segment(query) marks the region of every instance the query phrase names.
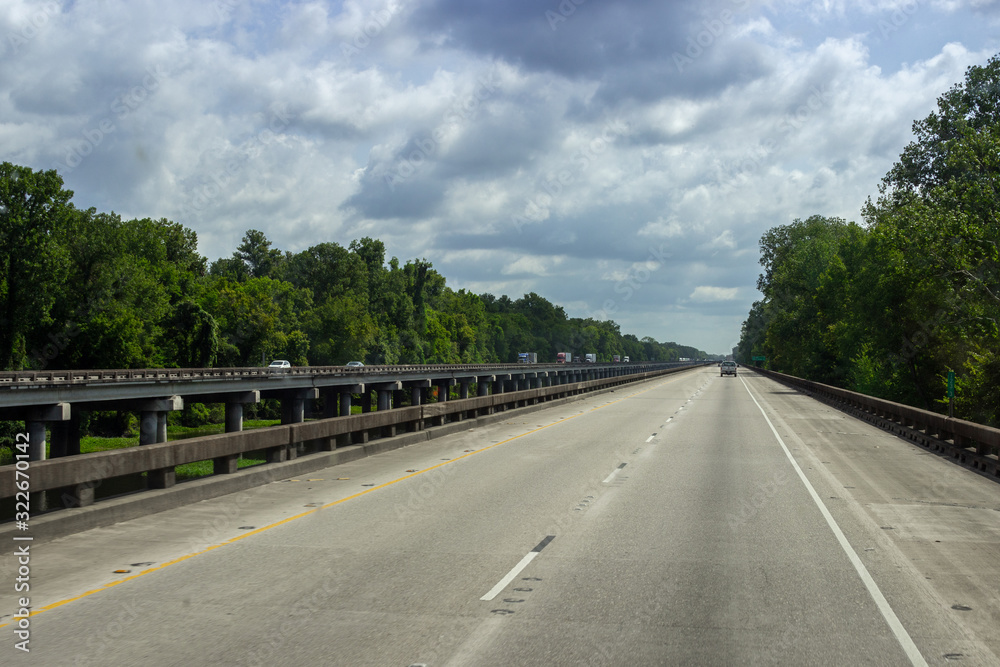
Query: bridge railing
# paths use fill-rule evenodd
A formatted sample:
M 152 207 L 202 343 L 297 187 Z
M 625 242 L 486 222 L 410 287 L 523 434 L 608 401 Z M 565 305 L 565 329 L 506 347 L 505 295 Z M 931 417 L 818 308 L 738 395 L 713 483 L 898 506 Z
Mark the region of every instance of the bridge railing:
M 830 399 L 852 410 L 867 420 L 881 425 L 923 446 L 943 452 L 960 461 L 995 477 L 1000 477 L 1000 429 L 995 428 L 847 390 L 764 369 L 753 369 L 757 372 L 791 386 L 806 390 L 817 396 Z
M 556 363 L 528 364 L 447 364 L 425 365 L 373 365 L 361 367 L 331 366 L 303 366 L 282 369 L 263 367 L 127 369 L 62 370 L 0 372 L 0 388 L 24 385 L 43 385 L 116 382 L 218 380 L 283 376 L 342 376 L 355 379 L 364 376 L 410 373 L 454 373 L 486 371 L 527 372 L 534 370 L 550 370 L 560 368 L 605 368 L 610 367 L 636 370 L 677 365 L 677 362 L 641 362 L 633 364 L 610 363 L 588 364 L 579 363 L 561 364 Z
M 212 459 L 216 476 L 236 473 L 236 457 L 247 452 L 264 451 L 267 463 L 276 463 L 296 458 L 307 443 L 320 454 L 347 446 L 367 443 L 369 437 L 391 437 L 399 431 L 412 432 L 423 430 L 426 425 L 438 425 L 569 396 L 685 370 L 692 366 L 686 366 L 518 391 L 506 392 L 415 406 L 230 433 L 226 433 L 31 462 L 30 467 L 31 492 L 61 491 L 61 506 L 87 506 L 95 501 L 94 489 L 108 479 L 146 473 L 150 489 L 174 486 L 174 466 Z M 0 466 L 0 499 L 9 499 L 17 493 L 15 465 Z

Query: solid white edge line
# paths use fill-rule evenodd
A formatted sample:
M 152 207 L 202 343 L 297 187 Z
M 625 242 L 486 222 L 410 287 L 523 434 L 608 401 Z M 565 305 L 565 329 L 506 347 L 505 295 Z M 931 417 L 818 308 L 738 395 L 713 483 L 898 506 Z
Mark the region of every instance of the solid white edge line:
M 902 624 L 835 520 L 797 463 L 770 420 L 742 377 L 741 381 L 760 411 L 791 464 L 851 562 L 912 665 L 927 667 L 926 662 L 910 636 Z
M 489 601 L 495 598 L 540 552 L 532 551 L 527 554 L 517 565 L 486 594 L 479 599 L 483 601 Z

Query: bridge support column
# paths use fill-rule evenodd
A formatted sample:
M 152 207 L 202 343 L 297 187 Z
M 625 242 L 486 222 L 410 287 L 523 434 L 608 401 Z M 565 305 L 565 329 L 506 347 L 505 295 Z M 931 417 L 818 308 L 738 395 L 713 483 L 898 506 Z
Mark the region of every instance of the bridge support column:
M 51 442 L 49 442 L 49 459 L 80 453 L 80 414 L 67 403 L 60 403 L 49 406 L 41 406 L 31 409 L 27 415 L 26 426 L 29 437 L 29 460 L 44 460 L 46 456 L 46 424 L 51 428 Z M 94 502 L 93 483 L 85 483 L 61 488 L 61 503 L 66 507 L 89 505 Z M 37 509 L 48 509 L 48 503 L 44 492 L 30 493 L 30 504 Z
M 426 403 L 426 389 L 431 386 L 430 380 L 414 380 L 404 382 L 403 385 L 409 388 L 411 395 L 411 406 L 419 406 Z M 422 418 L 408 423 L 408 431 L 413 432 L 423 430 L 424 424 Z
M 148 410 L 146 411 L 140 411 L 140 424 L 139 445 L 155 444 L 157 442 L 158 426 L 157 411 Z
M 306 388 L 304 389 L 292 389 L 281 391 L 278 397 L 281 403 L 281 424 L 288 424 L 303 423 L 305 415 L 305 401 L 318 398 L 319 392 L 318 388 Z M 283 447 L 273 447 L 268 450 L 268 462 L 277 462 L 295 459 L 304 443 L 292 443 Z M 285 455 L 281 454 L 278 450 L 285 450 Z
M 499 395 L 505 393 L 505 384 L 510 376 L 502 376 L 496 375 L 492 384 L 492 395 Z M 495 404 L 492 409 L 493 413 L 505 410 L 505 406 L 502 404 Z
M 392 397 L 391 390 L 383 389 L 379 389 L 377 392 L 377 411 L 385 411 L 391 409 L 391 399 Z
M 459 389 L 458 390 L 458 400 L 468 399 L 470 392 L 469 387 L 474 378 L 459 378 L 457 380 Z M 461 420 L 468 418 L 476 418 L 476 410 L 466 410 L 456 414 L 456 419 Z
M 328 402 L 330 412 L 329 417 L 346 417 L 351 415 L 353 393 L 364 393 L 364 384 L 345 386 L 341 385 L 329 388 L 329 398 Z M 342 447 L 352 444 L 351 434 L 347 433 L 324 439 L 319 444 L 320 451 L 331 451 L 336 447 Z
M 481 397 L 489 395 L 490 385 L 494 380 L 494 376 L 490 375 L 490 376 L 476 376 L 477 390 L 477 395 Z M 490 406 L 476 410 L 475 416 L 492 414 L 493 410 Z
M 237 402 L 227 402 L 225 405 L 225 433 L 240 432 L 243 430 L 243 421 L 244 407 L 243 403 Z
M 164 399 L 152 399 L 139 402 L 138 409 L 140 416 L 140 446 L 167 442 L 166 423 L 167 412 L 183 409 L 183 399 L 179 396 L 172 396 Z M 147 471 L 147 485 L 151 488 L 163 489 L 174 486 L 176 479 L 174 466 L 166 468 Z
M 437 402 L 444 403 L 448 401 L 450 397 L 450 387 L 455 384 L 454 378 L 447 378 L 435 380 L 437 392 Z M 434 425 L 443 425 L 449 420 L 449 416 L 443 414 L 433 418 Z
M 443 403 L 450 400 L 450 388 L 456 384 L 456 380 L 453 378 L 448 378 L 444 379 L 440 379 L 436 381 L 437 391 L 437 398 L 438 402 Z M 449 420 L 449 416 L 441 415 L 437 420 L 438 425 L 444 424 Z M 461 419 L 460 414 L 452 418 Z
M 363 391 L 359 392 L 361 404 L 361 414 L 369 414 L 372 410 L 372 405 L 371 386 L 367 384 L 363 386 Z M 353 444 L 367 444 L 369 440 L 369 434 L 367 430 L 353 432 L 351 435 L 351 440 Z
M 333 387 L 323 387 L 319 389 L 320 401 L 322 404 L 322 419 L 336 418 L 339 414 L 339 392 L 337 388 Z
M 167 442 L 167 412 L 157 412 L 157 429 L 156 442 Z
M 46 421 L 26 421 L 26 427 L 28 438 L 28 457 L 29 461 L 42 461 L 46 459 L 46 440 L 47 436 L 46 429 Z
M 225 433 L 240 432 L 243 430 L 243 414 L 244 410 L 243 403 L 237 402 L 227 402 L 225 405 Z M 239 456 L 236 454 L 213 458 L 213 474 L 233 474 L 237 472 Z
M 81 433 L 80 435 L 81 419 L 79 411 L 70 406 L 69 420 L 52 421 L 50 425 L 51 433 L 50 458 L 56 458 L 80 454 Z
M 28 432 L 28 461 L 43 461 L 47 458 L 45 452 L 46 425 L 50 422 L 64 421 L 69 419 L 70 410 L 69 403 L 58 403 L 54 405 L 44 406 L 32 409 L 24 421 Z
M 377 409 L 379 412 L 391 409 L 392 399 L 393 393 L 401 388 L 401 382 L 397 381 L 366 386 L 366 388 L 375 390 L 377 394 Z M 396 435 L 396 425 L 388 425 L 381 428 L 380 437 L 392 437 Z
M 243 428 L 244 403 L 259 403 L 259 391 L 255 390 L 238 394 L 227 395 L 225 403 L 225 433 L 241 432 Z M 213 474 L 234 474 L 238 469 L 239 454 L 235 454 L 213 458 Z
M 225 427 L 227 433 L 242 431 L 243 404 L 239 403 L 226 403 L 226 422 Z M 222 474 L 233 474 L 237 472 L 238 468 L 239 454 L 235 454 L 213 458 L 213 473 L 217 475 Z
M 281 404 L 281 424 L 290 424 L 301 423 L 304 421 L 305 409 L 305 401 L 308 399 L 313 399 L 318 397 L 318 390 L 310 388 L 303 390 L 291 390 L 287 392 L 280 398 Z

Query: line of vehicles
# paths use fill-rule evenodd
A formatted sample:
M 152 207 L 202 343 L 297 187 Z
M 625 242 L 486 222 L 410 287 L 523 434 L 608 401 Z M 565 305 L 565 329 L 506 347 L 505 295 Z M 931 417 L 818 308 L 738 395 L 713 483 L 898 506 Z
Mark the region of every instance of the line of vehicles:
M 597 363 L 597 355 L 593 353 L 586 353 L 582 356 L 573 354 L 569 352 L 559 352 L 556 356 L 556 363 Z M 518 354 L 518 363 L 523 363 L 530 364 L 537 363 L 537 353 L 529 352 L 523 352 Z M 630 363 L 630 356 L 613 355 L 612 360 L 613 363 Z
M 597 363 L 597 355 L 593 353 L 586 353 L 582 356 L 573 354 L 569 352 L 561 352 L 556 355 L 556 363 Z M 523 352 L 518 354 L 518 363 L 529 364 L 538 364 L 537 353 L 531 352 Z M 272 372 L 280 372 L 291 368 L 290 362 L 286 360 L 273 360 L 268 367 Z M 612 363 L 630 363 L 630 356 L 612 355 Z M 364 363 L 359 361 L 351 361 L 346 364 L 347 367 L 357 368 L 364 367 Z

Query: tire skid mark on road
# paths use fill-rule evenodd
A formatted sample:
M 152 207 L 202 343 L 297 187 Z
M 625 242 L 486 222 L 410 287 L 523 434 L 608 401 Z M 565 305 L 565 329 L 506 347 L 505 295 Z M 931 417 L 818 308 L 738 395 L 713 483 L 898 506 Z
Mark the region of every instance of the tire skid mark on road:
M 428 473 L 444 466 L 560 424 L 588 413 L 582 411 L 543 426 L 509 438 L 440 463 L 425 469 L 417 471 L 340 499 L 244 533 L 197 551 L 166 561 L 155 567 L 148 568 L 130 576 L 119 579 L 74 596 L 48 604 L 30 612 L 29 617 L 35 617 L 43 613 L 76 601 L 111 589 L 125 583 L 226 546 L 291 522 L 317 513 L 326 509 L 393 485 L 404 480 Z M 592 408 L 590 412 L 595 411 L 654 390 L 683 378 L 687 374 L 678 374 L 672 378 L 645 389 L 626 395 L 621 398 Z M 10 626 L 12 623 L 0 624 L 0 629 Z

